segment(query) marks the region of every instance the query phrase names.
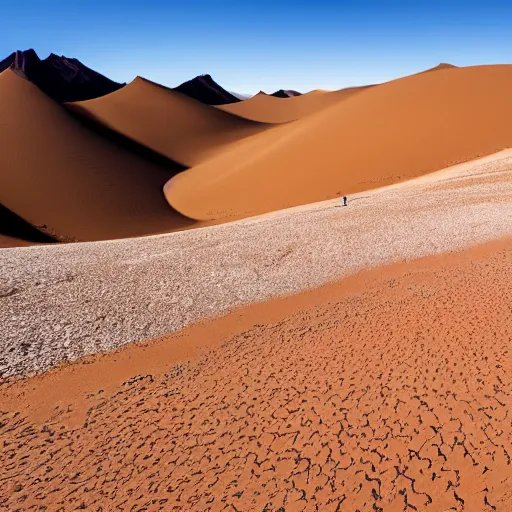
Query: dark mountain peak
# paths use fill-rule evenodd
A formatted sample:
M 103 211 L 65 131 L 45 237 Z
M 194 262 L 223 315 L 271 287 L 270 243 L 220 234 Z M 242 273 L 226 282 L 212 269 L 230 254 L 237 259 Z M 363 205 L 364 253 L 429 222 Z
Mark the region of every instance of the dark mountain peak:
M 183 83 L 174 89 L 175 90 L 205 104 L 214 105 L 220 105 L 238 102 L 241 100 L 217 84 L 209 74 L 203 74 Z
M 0 72 L 10 68 L 19 75 L 31 81 L 52 98 L 60 102 L 68 102 L 85 100 L 95 98 L 116 91 L 124 85 L 115 82 L 82 64 L 78 59 L 61 56 L 51 53 L 46 59 L 41 60 L 33 49 L 22 51 L 17 51 L 0 62 Z
M 25 78 L 30 79 L 31 74 L 37 73 L 41 65 L 41 61 L 36 53 L 33 49 L 23 51 L 17 50 L 0 62 L 0 72 L 4 71 L 5 69 L 10 68 L 17 73 Z
M 292 90 L 285 90 L 281 89 L 271 94 L 271 96 L 277 97 L 280 98 L 289 98 L 295 96 L 300 96 L 301 94 L 302 93 Z

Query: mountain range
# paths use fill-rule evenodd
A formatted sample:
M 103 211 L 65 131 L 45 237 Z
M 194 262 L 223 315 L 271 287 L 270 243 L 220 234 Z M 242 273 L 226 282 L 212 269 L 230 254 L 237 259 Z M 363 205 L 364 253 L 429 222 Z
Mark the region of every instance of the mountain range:
M 0 72 L 10 68 L 17 74 L 27 79 L 33 83 L 53 99 L 61 103 L 89 100 L 109 94 L 120 89 L 126 85 L 112 80 L 85 65 L 77 59 L 51 53 L 47 58 L 41 59 L 33 49 L 22 51 L 15 51 L 0 62 Z M 250 97 L 228 91 L 221 86 L 208 74 L 203 74 L 189 80 L 173 89 L 207 105 L 224 105 L 238 102 Z M 300 95 L 297 91 L 280 89 L 270 95 L 281 98 L 287 98 Z
M 25 51 L 16 51 L 0 62 L 0 72 L 10 68 L 17 74 L 31 81 L 50 97 L 60 102 L 78 101 L 90 99 L 102 96 L 120 89 L 124 84 L 117 83 L 89 68 L 76 59 L 50 54 L 46 59 L 40 59 L 34 50 L 30 49 Z

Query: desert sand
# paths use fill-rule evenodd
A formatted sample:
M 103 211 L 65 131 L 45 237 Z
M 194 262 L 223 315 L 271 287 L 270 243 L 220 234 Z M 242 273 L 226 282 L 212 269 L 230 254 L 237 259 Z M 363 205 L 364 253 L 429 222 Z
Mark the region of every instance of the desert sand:
M 62 106 L 9 68 L 0 75 L 0 133 L 4 142 L 0 182 L 0 510 L 254 511 L 258 512 L 325 511 L 435 512 L 508 511 L 512 500 L 512 376 L 509 350 L 512 339 L 512 149 L 510 125 L 512 66 L 454 67 L 443 63 L 432 70 L 372 87 L 280 98 L 265 95 L 217 108 L 140 78 L 103 98 Z M 233 96 L 205 75 L 183 84 L 189 93 L 211 103 Z M 347 208 L 339 199 L 349 193 Z
M 351 197 L 349 208 L 339 207 L 338 201 L 326 202 L 223 225 L 159 236 L 104 242 L 4 250 L 0 252 L 1 286 L 0 316 L 4 319 L 4 333 L 0 347 L 0 374 L 7 376 L 47 370 L 56 364 L 171 332 L 203 319 L 225 313 L 231 308 L 320 286 L 363 269 L 403 259 L 410 259 L 466 247 L 512 234 L 512 152 L 506 151 L 477 162 L 436 173 L 432 176 Z
M 192 223 L 168 207 L 161 188 L 181 167 L 159 165 L 141 157 L 83 126 L 62 107 L 52 100 L 31 83 L 8 69 L 0 74 L 0 131 L 2 135 L 2 160 L 0 166 L 0 203 L 39 230 L 61 240 L 99 240 L 162 232 L 185 227 Z
M 223 105 L 216 108 L 244 118 L 265 123 L 285 123 L 297 120 L 322 110 L 372 86 L 363 86 L 344 89 L 337 91 L 324 91 L 316 90 L 302 95 L 285 98 L 278 97 L 261 93 L 241 102 Z
M 217 108 L 140 78 L 117 91 L 89 101 L 60 105 L 31 83 L 8 69 L 0 75 L 1 132 L 6 146 L 0 170 L 0 203 L 38 231 L 58 241 L 96 241 L 171 232 L 221 223 L 373 189 L 431 173 L 446 166 L 487 155 L 512 145 L 512 131 L 506 120 L 512 105 L 508 92 L 512 69 L 508 64 L 462 68 L 442 64 L 431 70 L 378 85 L 329 92 L 319 90 L 286 99 L 263 94 Z M 8 233 L 1 245 L 22 245 L 33 240 Z
M 0 203 L 0 247 L 5 247 L 26 246 L 30 245 L 55 242 L 54 239 L 46 235 L 18 216 Z
M 268 129 L 268 125 L 241 118 L 196 101 L 183 94 L 138 77 L 134 81 L 115 93 L 97 99 L 66 105 L 72 110 L 88 117 L 112 129 L 184 166 L 189 167 L 196 165 L 220 152 L 225 147 L 241 139 Z
M 354 193 L 419 176 L 456 163 L 494 152 L 512 145 L 512 128 L 508 120 L 512 112 L 512 101 L 509 91 L 512 80 L 512 65 L 495 65 L 444 69 L 407 77 L 366 89 L 315 114 L 246 139 L 230 149 L 204 163 L 174 177 L 164 188 L 169 204 L 188 217 L 198 219 L 220 219 L 232 216 L 251 215 Z M 286 102 L 303 100 L 304 96 L 281 100 Z
M 42 506 L 51 509 L 132 510 L 297 510 L 468 511 L 506 510 L 510 497 L 510 422 L 508 418 L 511 389 L 509 346 L 512 335 L 512 316 L 508 305 L 511 281 L 512 246 L 510 238 L 461 252 L 437 256 L 369 271 L 314 291 L 245 308 L 148 345 L 133 346 L 121 352 L 67 367 L 6 387 L 2 391 L 0 474 L 0 503 L 10 511 Z M 193 355 L 186 348 L 199 347 Z

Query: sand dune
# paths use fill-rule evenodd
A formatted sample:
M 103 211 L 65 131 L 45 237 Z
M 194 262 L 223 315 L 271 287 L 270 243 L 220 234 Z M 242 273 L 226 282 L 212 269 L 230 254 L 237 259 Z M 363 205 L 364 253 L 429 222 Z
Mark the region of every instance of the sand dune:
M 420 72 L 420 73 L 424 73 L 446 69 L 452 69 L 458 67 L 448 63 L 441 63 L 436 66 L 425 70 Z
M 4 318 L 3 335 L 0 339 L 0 376 L 45 370 L 63 360 L 69 361 L 86 354 L 112 350 L 123 344 L 164 334 L 209 317 L 219 315 L 234 307 L 319 286 L 365 268 L 401 259 L 410 259 L 443 251 L 450 251 L 512 234 L 512 149 L 491 156 L 403 183 L 354 196 L 346 209 L 335 201 L 321 202 L 227 224 L 151 237 L 145 237 L 94 244 L 85 243 L 0 251 L 0 293 L 20 292 L 0 302 L 0 318 Z M 47 302 L 44 312 L 38 313 L 41 301 Z M 66 301 L 68 296 L 78 296 L 77 301 Z M 33 285 L 44 276 L 44 283 Z
M 196 165 L 220 151 L 228 145 L 236 141 L 267 129 L 268 125 L 244 119 L 201 103 L 183 94 L 138 77 L 131 83 L 115 93 L 93 100 L 68 104 L 69 109 L 88 117 L 187 167 Z
M 251 98 L 238 103 L 218 106 L 217 108 L 244 118 L 265 123 L 284 123 L 296 120 L 307 116 L 333 105 L 340 101 L 346 99 L 356 93 L 365 90 L 368 86 L 347 88 L 337 91 L 324 91 L 316 90 L 299 96 L 295 96 L 284 98 L 277 97 L 261 92 Z
M 140 158 L 94 133 L 72 118 L 68 112 L 44 94 L 34 85 L 9 70 L 0 73 L 0 131 L 2 138 L 2 158 L 0 166 L 0 203 L 40 230 L 62 240 L 93 240 L 133 236 L 176 229 L 191 223 L 169 208 L 162 194 L 162 186 L 178 169 L 161 167 Z
M 197 219 L 220 219 L 243 215 L 252 215 L 294 205 L 303 204 L 369 189 L 425 174 L 460 161 L 472 159 L 512 145 L 512 126 L 508 120 L 512 115 L 512 65 L 494 65 L 443 69 L 433 73 L 422 73 L 373 87 L 292 124 L 280 126 L 271 132 L 258 134 L 219 156 L 172 179 L 165 187 L 166 196 L 171 205 L 184 214 Z M 285 105 L 309 97 L 305 96 L 284 100 L 272 99 Z M 271 98 L 257 97 L 265 102 Z

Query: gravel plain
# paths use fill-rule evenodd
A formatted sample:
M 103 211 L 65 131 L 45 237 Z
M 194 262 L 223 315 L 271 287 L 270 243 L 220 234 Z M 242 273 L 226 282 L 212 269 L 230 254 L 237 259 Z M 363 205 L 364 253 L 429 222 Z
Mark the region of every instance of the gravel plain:
M 413 181 L 353 196 L 345 209 L 336 201 L 318 203 L 228 224 L 165 235 L 101 242 L 0 249 L 0 378 L 31 374 L 47 370 L 60 363 L 178 330 L 201 319 L 222 314 L 234 307 L 319 286 L 366 268 L 464 248 L 512 234 L 512 152 L 504 151 L 491 157 L 445 170 Z

